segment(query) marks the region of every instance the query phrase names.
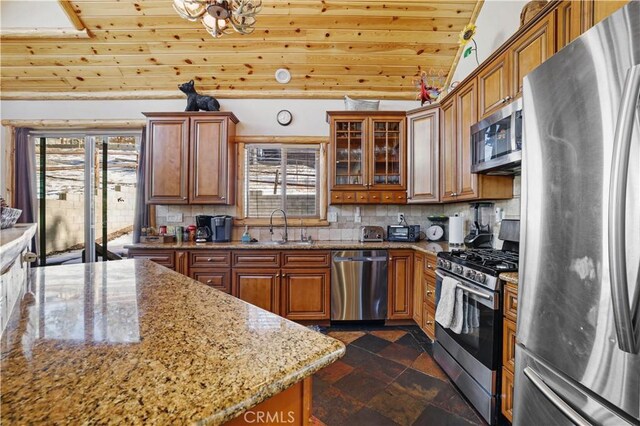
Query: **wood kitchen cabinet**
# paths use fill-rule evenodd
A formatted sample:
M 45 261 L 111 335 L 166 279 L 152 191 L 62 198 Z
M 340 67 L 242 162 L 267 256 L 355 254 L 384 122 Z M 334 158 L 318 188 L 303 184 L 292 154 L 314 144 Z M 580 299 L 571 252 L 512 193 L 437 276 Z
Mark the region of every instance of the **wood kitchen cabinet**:
M 628 0 L 585 0 L 583 2 L 584 27 L 583 30 L 585 31 L 610 15 L 629 2 Z
M 423 299 L 422 303 L 423 315 L 423 321 L 421 325 L 423 330 L 431 340 L 435 340 L 435 311 L 436 307 L 435 300 L 435 295 L 436 277 L 435 273 L 436 263 L 436 255 L 430 254 L 426 254 L 424 260 L 423 268 L 421 272 L 423 275 Z
M 583 15 L 583 1 L 577 0 L 565 0 L 556 8 L 556 40 L 557 50 L 561 49 L 579 36 L 580 36 L 585 25 Z
M 472 159 L 470 127 L 478 121 L 477 111 L 476 80 L 471 80 L 463 87 L 456 91 L 456 95 L 442 103 L 441 126 L 441 178 L 441 201 L 445 202 L 468 201 L 487 199 L 507 199 L 513 197 L 513 176 L 495 176 L 471 173 L 471 165 Z
M 327 119 L 330 124 L 331 140 L 329 154 L 330 171 L 329 175 L 330 199 L 331 204 L 369 204 L 388 203 L 401 204 L 406 203 L 406 117 L 404 112 L 383 112 L 342 111 L 327 113 Z
M 407 203 L 436 203 L 440 201 L 439 190 L 439 142 L 440 134 L 439 130 L 440 112 L 438 105 L 432 105 L 407 112 L 408 139 L 407 143 L 408 159 L 408 186 Z
M 282 268 L 281 315 L 286 318 L 297 321 L 310 320 L 330 320 L 330 269 L 286 269 Z
M 533 70 L 539 65 L 555 53 L 555 17 L 552 12 L 519 37 L 508 50 L 509 59 L 511 66 L 511 90 L 513 98 L 521 96 L 523 80 L 524 76 Z
M 424 262 L 424 255 L 417 251 L 414 256 L 414 266 L 413 275 L 414 279 L 413 288 L 413 319 L 420 327 L 423 322 L 423 311 L 422 307 L 424 295 L 423 296 L 424 286 L 424 278 L 423 274 Z
M 235 136 L 235 126 L 238 121 L 234 114 L 226 112 L 186 113 L 145 113 L 147 120 L 147 153 L 146 194 L 148 204 L 233 204 L 235 193 L 235 168 L 236 154 L 233 140 Z
M 503 321 L 502 379 L 501 408 L 502 414 L 510 421 L 512 421 L 513 411 L 513 386 L 515 367 L 515 357 L 517 309 L 517 294 L 518 288 L 516 284 L 503 282 L 504 294 L 504 303 L 503 310 L 504 314 Z
M 330 252 L 324 251 L 297 250 L 293 251 L 255 250 L 238 250 L 232 252 L 232 294 L 241 299 L 292 320 L 301 321 L 330 320 Z
M 280 298 L 280 270 L 273 268 L 257 268 L 253 269 L 235 268 L 232 271 L 233 276 L 232 283 L 232 294 L 240 299 L 266 310 L 276 314 L 280 314 L 280 308 L 279 304 Z
M 391 320 L 397 320 L 412 319 L 413 315 L 412 305 L 413 299 L 413 273 L 414 267 L 413 256 L 414 258 L 413 250 L 389 250 L 388 277 L 388 312 L 387 317 Z
M 478 116 L 482 119 L 495 112 L 509 103 L 511 99 L 510 80 L 510 70 L 507 62 L 508 58 L 507 54 L 503 54 L 493 60 L 490 64 L 479 71 L 477 79 L 478 91 Z

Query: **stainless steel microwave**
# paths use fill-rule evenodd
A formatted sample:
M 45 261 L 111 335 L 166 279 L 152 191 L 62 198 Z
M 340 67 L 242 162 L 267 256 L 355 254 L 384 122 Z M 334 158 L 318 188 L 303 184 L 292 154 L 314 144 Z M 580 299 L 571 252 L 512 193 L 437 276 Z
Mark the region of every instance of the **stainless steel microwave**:
M 521 166 L 522 149 L 522 100 L 519 99 L 477 123 L 471 127 L 472 161 L 471 169 L 472 173 L 499 175 L 519 174 Z

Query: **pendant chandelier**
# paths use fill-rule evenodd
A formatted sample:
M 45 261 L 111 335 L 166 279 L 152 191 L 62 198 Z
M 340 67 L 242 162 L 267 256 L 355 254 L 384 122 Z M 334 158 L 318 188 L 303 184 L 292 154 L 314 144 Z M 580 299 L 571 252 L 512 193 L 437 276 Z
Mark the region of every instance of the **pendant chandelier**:
M 183 18 L 194 22 L 200 20 L 205 28 L 212 36 L 217 38 L 225 34 L 230 34 L 233 30 L 243 35 L 250 34 L 255 30 L 256 14 L 262 9 L 262 0 L 173 0 L 173 6 L 176 12 Z

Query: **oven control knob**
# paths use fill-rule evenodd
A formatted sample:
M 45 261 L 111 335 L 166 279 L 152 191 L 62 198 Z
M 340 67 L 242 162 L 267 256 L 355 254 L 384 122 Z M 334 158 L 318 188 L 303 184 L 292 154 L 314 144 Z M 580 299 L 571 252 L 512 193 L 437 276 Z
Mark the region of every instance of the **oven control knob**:
M 444 268 L 448 270 L 452 269 L 451 268 L 451 264 L 450 261 L 444 261 L 443 264 Z
M 486 275 L 482 273 L 477 273 L 475 276 L 476 281 L 478 281 L 480 283 L 484 283 L 486 280 Z
M 453 271 L 458 274 L 461 274 L 463 270 L 463 268 L 461 266 L 457 265 L 455 266 Z
M 475 275 L 475 272 L 471 270 L 467 270 L 464 275 L 465 275 L 466 279 L 467 278 L 473 279 Z
M 444 267 L 444 261 L 441 259 L 437 259 L 437 266 L 440 267 Z

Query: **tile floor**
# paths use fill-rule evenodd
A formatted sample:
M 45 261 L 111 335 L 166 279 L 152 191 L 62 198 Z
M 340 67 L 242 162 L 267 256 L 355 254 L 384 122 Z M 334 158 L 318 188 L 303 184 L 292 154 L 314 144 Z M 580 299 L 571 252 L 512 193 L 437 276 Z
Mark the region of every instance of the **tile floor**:
M 431 343 L 419 327 L 376 327 L 358 328 L 346 327 L 322 329 L 321 331 L 345 343 L 347 349 L 344 357 L 315 375 L 313 385 L 313 409 L 316 425 L 336 426 L 341 425 L 357 426 L 416 425 L 449 426 L 485 425 L 431 357 Z

